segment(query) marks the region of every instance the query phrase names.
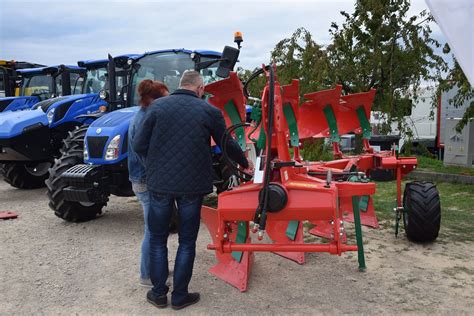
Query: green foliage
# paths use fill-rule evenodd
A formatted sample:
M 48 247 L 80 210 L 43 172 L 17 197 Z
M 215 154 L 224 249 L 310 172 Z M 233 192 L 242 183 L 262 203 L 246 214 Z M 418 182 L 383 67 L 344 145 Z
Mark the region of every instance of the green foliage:
M 406 156 L 410 156 L 414 155 L 432 158 L 436 158 L 429 150 L 424 144 L 419 143 L 415 146 L 414 147 L 413 143 L 411 139 L 405 143 L 402 149 L 403 150 L 402 154 Z
M 330 66 L 326 51 L 314 41 L 310 32 L 303 28 L 298 28 L 290 38 L 286 38 L 277 43 L 271 54 L 272 59 L 277 64 L 278 72 L 278 79 L 281 84 L 290 84 L 292 79 L 299 79 L 299 86 L 301 95 L 330 87 L 334 84 L 330 74 Z
M 454 59 L 454 66 L 449 72 L 447 76 L 446 80 L 441 81 L 438 87 L 438 91 L 433 99 L 433 106 L 436 107 L 437 106 L 442 93 L 450 90 L 457 87 L 457 94 L 450 101 L 449 99 L 449 104 L 458 107 L 462 105 L 465 101 L 474 99 L 474 90 L 468 80 L 461 68 L 458 62 Z M 461 132 L 464 126 L 468 123 L 470 119 L 474 117 L 474 101 L 472 101 L 463 116 L 460 122 L 456 125 L 456 131 Z M 445 51 L 449 51 L 449 46 L 445 45 Z
M 261 98 L 261 95 L 266 82 L 265 77 L 262 75 L 255 79 L 250 83 L 248 88 L 250 96 L 253 97 L 257 98 Z M 238 75 L 241 80 L 245 83 L 248 79 L 250 76 L 256 69 L 252 70 L 247 70 L 240 67 L 237 70 Z
M 304 141 L 302 146 L 301 155 L 304 161 L 326 161 L 333 160 L 332 148 L 330 144 L 324 142 L 324 139 L 310 139 Z
M 432 20 L 431 16 L 425 11 L 416 16 L 406 16 L 410 6 L 410 0 L 358 0 L 355 5 L 355 12 L 351 15 L 345 12 L 340 13 L 345 17 L 345 21 L 341 26 L 333 23 L 330 30 L 334 42 L 329 46 L 328 50 L 332 71 L 338 83 L 342 85 L 345 93 L 363 92 L 374 88 L 378 91 L 372 108 L 388 114 L 388 121 L 397 120 L 400 130 L 405 130 L 403 116 L 418 97 L 418 89 L 422 80 L 435 80 L 441 77 L 441 71 L 446 70 L 446 64 L 443 59 L 434 52 L 433 47 L 440 47 L 439 43 L 431 37 L 431 30 L 428 24 L 423 22 Z

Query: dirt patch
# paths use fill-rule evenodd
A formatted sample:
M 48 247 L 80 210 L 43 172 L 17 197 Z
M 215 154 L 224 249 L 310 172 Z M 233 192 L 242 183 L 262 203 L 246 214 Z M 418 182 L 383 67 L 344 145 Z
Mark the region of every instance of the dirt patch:
M 360 314 L 435 313 L 471 313 L 474 302 L 474 256 L 472 252 L 473 242 L 452 242 L 444 240 L 428 245 L 418 245 L 408 242 L 403 235 L 396 239 L 390 230 L 372 230 L 364 228 L 368 270 L 364 273 L 357 272 L 357 258 L 355 254 L 345 254 L 340 257 L 327 254 L 306 254 L 306 264 L 302 266 L 270 253 L 257 253 L 248 292 L 242 293 L 210 275 L 207 271 L 215 261 L 214 254 L 205 249 L 211 238 L 202 224 L 198 242 L 198 253 L 190 291 L 201 291 L 201 303 L 184 310 L 185 313 L 221 314 L 225 313 L 246 314 L 258 312 L 277 314 L 297 313 L 306 314 L 322 313 L 327 314 L 354 313 Z M 0 314 L 25 313 L 63 313 L 150 314 L 158 311 L 145 300 L 146 289 L 138 287 L 139 247 L 142 236 L 142 212 L 134 198 L 112 198 L 103 217 L 87 223 L 75 224 L 62 221 L 48 208 L 45 190 L 21 191 L 0 183 L 0 210 L 10 210 L 19 213 L 19 219 L 0 222 Z M 169 241 L 170 258 L 174 257 L 178 237 L 172 236 Z M 171 308 L 159 312 L 172 313 Z

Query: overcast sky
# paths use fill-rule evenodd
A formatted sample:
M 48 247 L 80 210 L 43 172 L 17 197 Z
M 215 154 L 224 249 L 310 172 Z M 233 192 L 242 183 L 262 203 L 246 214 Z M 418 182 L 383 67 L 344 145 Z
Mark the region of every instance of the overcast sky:
M 278 41 L 289 36 L 299 27 L 304 27 L 312 33 L 318 44 L 329 44 L 330 38 L 328 30 L 332 21 L 339 23 L 343 20 L 339 12 L 343 10 L 349 12 L 353 11 L 354 1 L 348 0 L 333 1 L 329 0 L 311 1 L 264 1 L 260 0 L 246 1 L 205 1 L 111 0 L 36 0 L 32 1 L 16 0 L 0 0 L 0 59 L 23 60 L 46 64 L 75 63 L 82 59 L 104 59 L 108 53 L 115 55 L 127 53 L 138 53 L 167 48 L 210 49 L 220 51 L 226 45 L 233 45 L 233 32 L 242 31 L 244 39 L 239 65 L 245 68 L 252 68 L 269 60 L 270 52 Z M 410 14 L 414 15 L 427 7 L 424 0 L 413 0 Z M 433 36 L 444 43 L 444 39 L 437 26 L 433 25 Z

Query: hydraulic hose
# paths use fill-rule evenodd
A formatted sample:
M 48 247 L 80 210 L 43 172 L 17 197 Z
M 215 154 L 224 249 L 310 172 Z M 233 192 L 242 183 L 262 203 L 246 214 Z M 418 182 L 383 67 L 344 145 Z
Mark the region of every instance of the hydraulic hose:
M 250 76 L 245 83 L 243 88 L 243 92 L 246 98 L 249 98 L 250 95 L 248 91 L 248 84 L 260 75 L 264 73 L 264 70 L 268 70 L 270 67 L 271 66 L 267 65 L 257 70 L 253 73 Z
M 226 129 L 223 135 L 221 140 L 222 152 L 222 157 L 227 166 L 232 170 L 233 170 L 235 175 L 239 178 L 245 181 L 248 181 L 254 176 L 238 168 L 235 164 L 229 157 L 227 153 L 227 144 L 232 132 L 238 128 L 240 128 L 246 126 L 250 126 L 250 123 L 239 123 L 234 125 L 233 125 Z M 240 175 L 243 174 L 244 176 Z
M 263 73 L 265 69 L 269 69 L 269 81 L 268 104 L 267 112 L 268 114 L 267 139 L 267 143 L 265 153 L 266 154 L 264 181 L 262 191 L 264 193 L 259 195 L 259 204 L 255 212 L 254 219 L 254 223 L 258 226 L 259 232 L 259 238 L 262 236 L 266 226 L 266 216 L 268 205 L 268 191 L 271 175 L 271 162 L 272 136 L 273 132 L 274 110 L 274 85 L 275 81 L 274 76 L 274 68 L 266 65 L 264 68 L 260 69 L 250 76 L 250 77 L 246 84 L 252 80 L 258 75 Z
M 268 125 L 266 159 L 264 180 L 263 187 L 264 192 L 262 195 L 263 197 L 261 213 L 259 224 L 259 229 L 264 232 L 266 225 L 266 216 L 268 205 L 268 189 L 270 181 L 271 175 L 271 164 L 272 136 L 273 132 L 274 112 L 274 100 L 275 94 L 274 87 L 275 83 L 274 72 L 274 67 L 267 66 L 269 70 L 269 75 L 268 110 Z

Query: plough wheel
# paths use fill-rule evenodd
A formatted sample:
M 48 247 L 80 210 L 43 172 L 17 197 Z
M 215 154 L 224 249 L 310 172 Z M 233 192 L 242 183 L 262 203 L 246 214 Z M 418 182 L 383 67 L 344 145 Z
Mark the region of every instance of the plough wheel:
M 408 238 L 413 241 L 420 242 L 430 242 L 435 240 L 438 236 L 441 220 L 441 213 L 439 193 L 435 185 L 429 182 L 412 182 L 406 184 L 404 192 L 404 214 L 403 218 L 405 230 Z

